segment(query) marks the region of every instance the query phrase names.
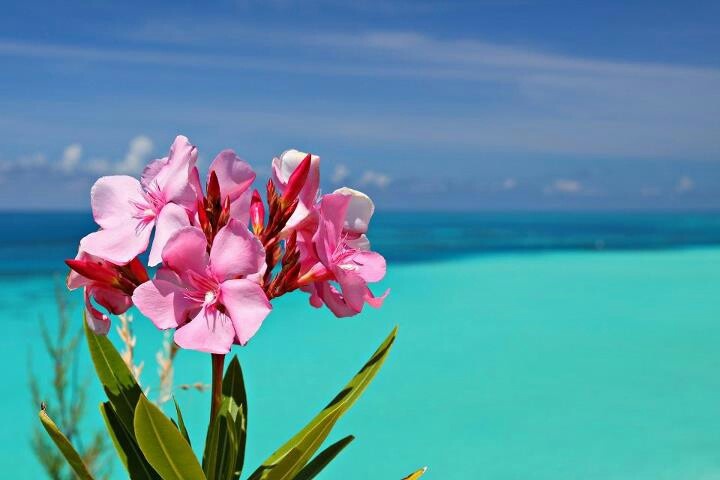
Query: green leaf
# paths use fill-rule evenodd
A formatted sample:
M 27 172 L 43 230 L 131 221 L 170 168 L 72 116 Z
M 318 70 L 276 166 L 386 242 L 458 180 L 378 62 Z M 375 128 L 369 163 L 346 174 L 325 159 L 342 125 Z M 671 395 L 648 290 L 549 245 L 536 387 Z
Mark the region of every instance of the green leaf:
M 411 474 L 406 477 L 405 477 L 401 480 L 417 480 L 427 471 L 427 467 L 424 467 L 420 469 Z
M 239 478 L 244 464 L 244 460 L 246 444 L 247 414 L 247 401 L 243 375 L 237 356 L 234 356 L 229 364 L 222 382 L 222 387 L 223 401 L 228 403 L 227 410 L 230 415 L 234 429 L 234 434 L 237 447 L 233 479 Z
M 85 333 L 91 356 L 97 375 L 103 386 L 108 398 L 120 420 L 129 432 L 134 436 L 133 426 L 135 407 L 143 394 L 141 389 L 117 350 L 109 339 L 104 335 L 98 335 L 93 332 L 85 320 Z
M 349 435 L 327 447 L 314 458 L 295 476 L 293 480 L 312 480 L 349 444 L 356 438 L 352 435 Z
M 219 479 L 223 480 L 238 479 L 241 473 L 244 461 L 246 438 L 247 399 L 241 367 L 236 356 L 230 362 L 223 378 L 222 387 L 222 401 L 216 417 L 208 431 L 203 459 L 203 468 L 209 479 Z M 232 460 L 228 476 L 226 469 L 230 456 Z
M 80 456 L 65 435 L 61 432 L 57 426 L 43 409 L 39 413 L 39 417 L 45 429 L 57 447 L 63 455 L 72 469 L 80 480 L 93 480 L 92 476 L 87 469 Z
M 293 478 L 303 467 L 326 439 L 335 423 L 352 405 L 363 392 L 382 365 L 395 339 L 397 331 L 396 327 L 357 374 L 334 399 L 299 432 L 274 453 L 250 476 L 249 480 L 288 480 Z
M 183 436 L 190 446 L 191 444 L 188 432 L 186 428 L 182 414 L 179 406 L 175 397 L 173 395 L 173 400 L 176 410 L 178 427 Z
M 206 444 L 206 454 L 203 460 L 203 468 L 208 480 L 229 480 L 234 475 L 237 452 L 237 442 L 235 436 L 235 428 L 227 410 L 217 414 L 208 433 Z
M 190 446 L 170 420 L 164 415 L 160 409 L 141 395 L 135 411 L 134 427 L 138 444 L 146 459 L 161 476 L 165 480 L 205 480 L 205 476 Z
M 123 464 L 132 480 L 160 480 L 160 477 L 144 457 L 136 441 L 119 419 L 111 404 L 108 402 L 100 403 L 100 410 L 114 445 Z

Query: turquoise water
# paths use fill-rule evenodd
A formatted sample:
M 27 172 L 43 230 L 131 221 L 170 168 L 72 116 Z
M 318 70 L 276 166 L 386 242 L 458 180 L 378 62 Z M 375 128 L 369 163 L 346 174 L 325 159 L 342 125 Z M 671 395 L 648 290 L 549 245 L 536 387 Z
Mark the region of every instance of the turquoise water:
M 397 479 L 423 465 L 429 465 L 428 479 L 673 479 L 720 479 L 720 247 L 676 250 L 506 253 L 410 263 L 392 262 L 384 285 L 393 288 L 385 306 L 351 319 L 335 319 L 327 311 L 308 308 L 303 294 L 284 296 L 249 347 L 237 350 L 245 372 L 249 398 L 248 468 L 254 467 L 303 425 L 336 394 L 396 323 L 400 328 L 397 343 L 375 382 L 331 434 L 331 441 L 351 433 L 358 437 L 320 478 L 367 479 Z M 30 426 L 37 420 L 26 389 L 26 357 L 31 348 L 36 372 L 46 368 L 38 343 L 38 317 L 53 318 L 52 276 L 44 274 L 33 276 L 1 276 L 3 333 L 0 348 L 5 355 L 5 378 L 1 399 L 0 460 L 8 478 L 41 478 L 28 444 Z M 206 422 L 208 393 L 178 392 L 194 445 L 200 445 Z M 180 352 L 176 376 L 177 383 L 209 380 L 209 359 L 194 352 Z M 136 318 L 140 355 L 146 362 L 145 383 L 153 386 L 153 356 L 161 337 L 145 319 Z M 90 383 L 92 427 L 100 425 L 94 406 L 101 397 L 100 386 Z

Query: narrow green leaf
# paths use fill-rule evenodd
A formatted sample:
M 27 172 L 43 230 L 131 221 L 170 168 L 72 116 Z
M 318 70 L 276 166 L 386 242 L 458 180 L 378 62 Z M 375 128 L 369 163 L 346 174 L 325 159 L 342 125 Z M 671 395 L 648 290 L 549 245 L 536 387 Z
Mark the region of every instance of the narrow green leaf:
M 63 455 L 72 469 L 80 480 L 93 480 L 92 476 L 87 469 L 80 456 L 65 435 L 61 432 L 57 426 L 43 409 L 39 413 L 39 417 L 45 429 L 57 447 Z
M 205 476 L 190 446 L 170 420 L 164 415 L 160 409 L 141 395 L 135 411 L 134 427 L 138 444 L 146 459 L 161 476 L 165 480 L 205 480 Z
M 395 339 L 397 331 L 397 326 L 385 340 L 362 368 L 335 398 L 299 432 L 274 453 L 250 476 L 249 480 L 288 480 L 293 478 L 311 458 L 327 437 L 336 422 L 352 405 L 363 392 L 382 365 Z
M 178 427 L 183 436 L 190 446 L 191 444 L 188 432 L 186 428 L 182 414 L 179 406 L 175 397 L 173 395 L 173 401 L 175 406 L 177 417 L 177 421 Z
M 235 354 L 229 364 L 223 379 L 222 388 L 223 400 L 228 402 L 227 409 L 234 428 L 234 434 L 236 447 L 236 457 L 232 479 L 237 479 L 241 474 L 244 462 L 246 443 L 247 417 L 247 402 L 246 393 L 242 371 L 239 361 Z
M 125 467 L 131 480 L 160 480 L 160 477 L 144 457 L 136 441 L 119 419 L 111 404 L 108 402 L 100 403 L 100 410 L 114 445 L 117 451 L 121 461 Z
M 312 480 L 349 444 L 356 438 L 352 435 L 349 435 L 327 447 L 308 463 L 292 480 Z
M 244 460 L 246 437 L 247 399 L 241 367 L 236 356 L 230 362 L 223 378 L 222 387 L 222 401 L 216 417 L 208 431 L 203 458 L 203 469 L 209 479 L 231 480 L 238 479 L 241 473 Z M 230 464 L 228 458 L 233 458 Z M 226 470 L 229 464 L 231 470 Z
M 403 478 L 402 480 L 417 480 L 427 471 L 427 467 L 424 467 Z
M 237 442 L 235 438 L 235 428 L 227 410 L 219 412 L 215 418 L 208 434 L 208 438 L 206 444 L 206 454 L 203 460 L 203 469 L 208 480 L 228 480 L 234 475 L 237 452 Z
M 134 436 L 133 425 L 135 407 L 143 392 L 117 350 L 109 339 L 103 335 L 98 335 L 92 332 L 85 320 L 85 333 L 91 356 L 97 375 L 103 386 L 108 398 L 119 418 L 128 431 Z

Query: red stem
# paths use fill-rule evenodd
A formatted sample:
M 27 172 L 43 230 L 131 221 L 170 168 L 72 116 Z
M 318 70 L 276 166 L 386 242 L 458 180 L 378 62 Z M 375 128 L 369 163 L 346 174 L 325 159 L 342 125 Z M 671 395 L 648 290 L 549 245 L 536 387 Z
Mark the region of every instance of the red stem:
M 222 383 L 224 368 L 224 362 L 225 354 L 212 354 L 212 391 L 210 417 L 210 424 L 211 426 L 219 410 L 222 400 Z

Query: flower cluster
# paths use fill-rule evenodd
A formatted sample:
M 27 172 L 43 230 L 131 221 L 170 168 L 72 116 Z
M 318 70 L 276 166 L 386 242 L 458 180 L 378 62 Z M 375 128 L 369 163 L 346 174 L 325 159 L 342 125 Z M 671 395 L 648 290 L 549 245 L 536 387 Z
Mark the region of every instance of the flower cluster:
M 272 161 L 272 178 L 267 182 L 265 202 L 252 185 L 256 177 L 251 167 L 230 150 L 223 151 L 212 161 L 203 187 L 197 165 L 197 149 L 185 136 L 177 136 L 167 157 L 150 162 L 139 179 L 123 175 L 101 177 L 90 190 L 93 216 L 100 229 L 82 238 L 76 259 L 66 261 L 71 270 L 67 283 L 70 289 L 84 287 L 88 323 L 96 333 L 108 333 L 111 319 L 98 306 L 113 314 L 121 314 L 134 305 L 160 329 L 176 329 L 174 339 L 179 347 L 213 353 L 227 353 L 233 344 L 244 345 L 255 334 L 271 310 L 271 299 L 298 289 L 307 292 L 314 307 L 327 306 L 338 318 L 358 314 L 366 303 L 379 308 L 388 292 L 376 298 L 367 286 L 382 279 L 387 268 L 383 256 L 370 250 L 367 229 L 375 207 L 369 196 L 346 187 L 320 196 L 320 157 L 290 149 Z M 152 280 L 140 258 L 147 258 L 148 267 L 158 267 Z

